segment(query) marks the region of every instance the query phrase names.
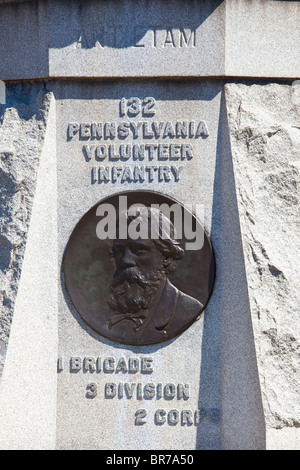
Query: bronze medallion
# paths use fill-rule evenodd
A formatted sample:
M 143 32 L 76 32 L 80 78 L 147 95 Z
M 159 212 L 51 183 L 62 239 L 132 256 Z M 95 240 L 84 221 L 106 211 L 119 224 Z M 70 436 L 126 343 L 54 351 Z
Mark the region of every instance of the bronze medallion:
M 174 199 L 156 192 L 148 191 L 130 191 L 116 194 L 106 198 L 90 209 L 81 219 L 70 236 L 64 255 L 64 274 L 67 291 L 74 306 L 84 321 L 96 332 L 108 339 L 122 344 L 133 345 L 148 345 L 162 342 L 173 338 L 189 327 L 199 316 L 206 306 L 212 292 L 215 276 L 215 261 L 212 247 L 208 237 L 196 217 L 186 208 Z

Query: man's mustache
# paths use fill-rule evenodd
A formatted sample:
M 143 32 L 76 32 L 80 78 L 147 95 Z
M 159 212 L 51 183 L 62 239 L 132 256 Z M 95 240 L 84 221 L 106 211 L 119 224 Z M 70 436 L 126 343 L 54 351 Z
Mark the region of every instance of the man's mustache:
M 146 278 L 142 275 L 138 269 L 132 267 L 130 268 L 118 269 L 115 273 L 113 277 L 112 284 L 112 288 L 116 287 L 127 280 L 130 283 L 136 283 L 142 286 L 147 282 Z
M 108 304 L 111 309 L 120 313 L 124 313 L 129 312 L 134 313 L 138 312 L 142 309 L 148 308 L 151 302 L 151 300 L 165 276 L 163 268 L 153 271 L 148 272 L 144 275 L 135 267 L 128 268 L 117 269 L 113 278 L 111 286 L 111 294 L 108 300 Z

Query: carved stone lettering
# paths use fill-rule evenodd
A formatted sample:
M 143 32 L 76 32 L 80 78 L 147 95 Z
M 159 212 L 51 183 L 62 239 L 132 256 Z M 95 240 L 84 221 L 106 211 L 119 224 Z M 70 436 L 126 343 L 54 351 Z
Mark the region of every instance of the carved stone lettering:
M 114 384 L 114 386 L 110 383 L 105 383 L 105 397 L 110 398 L 115 398 L 117 395 L 119 399 L 121 398 L 130 399 L 134 397 L 138 400 L 143 399 L 155 399 L 157 400 L 162 398 L 167 401 L 185 399 L 183 400 L 188 400 L 189 396 L 189 384 L 184 384 L 180 383 L 176 385 L 171 383 L 165 384 L 160 383 L 156 384 L 152 382 L 144 384 L 140 382 L 130 382 L 132 383 L 124 382 L 126 383 L 121 382 L 118 384 Z M 118 389 L 118 395 L 116 392 Z
M 195 25 L 176 25 L 168 26 L 170 25 L 128 24 L 104 24 L 97 20 L 92 24 L 82 24 L 75 39 L 76 41 L 75 46 L 78 50 L 90 48 L 96 48 L 100 54 L 106 44 L 114 48 L 128 47 L 139 48 L 151 48 L 160 49 L 169 48 L 184 49 L 197 47 L 197 30 Z
M 120 358 L 109 357 L 105 358 L 88 356 L 83 358 L 75 356 L 70 358 L 70 372 L 77 372 L 81 371 L 85 373 L 89 372 L 91 373 L 95 372 L 98 373 L 102 372 L 105 374 L 109 374 L 113 373 L 117 374 L 121 372 L 124 373 L 135 374 L 140 371 L 143 374 L 151 374 L 153 371 L 153 358 L 145 356 L 140 358 L 136 357 L 131 357 L 128 359 L 121 356 Z M 58 357 L 57 366 L 59 372 L 63 371 L 64 367 L 63 366 L 64 361 L 63 357 Z
M 105 386 L 105 398 L 114 398 L 116 396 L 117 392 L 117 387 L 115 383 L 106 383 Z
M 169 411 L 162 409 L 157 409 L 154 415 L 154 422 L 156 425 L 161 426 L 166 424 L 170 426 L 175 426 L 179 425 L 184 426 L 199 426 L 203 419 L 208 419 L 212 423 L 217 424 L 220 420 L 220 409 L 203 409 L 194 411 L 190 410 L 181 410 L 173 409 Z M 213 416 L 215 418 L 210 418 Z
M 106 166 L 93 166 L 90 170 L 90 178 L 91 184 L 116 183 L 124 184 L 139 183 L 162 183 L 179 182 L 183 167 L 175 164 L 162 166 L 159 162 L 186 162 L 191 160 L 195 157 L 195 153 L 192 142 L 182 142 L 183 139 L 190 139 L 194 140 L 205 139 L 210 135 L 205 120 L 194 121 L 192 120 L 164 121 L 153 120 L 158 108 L 158 102 L 152 97 L 141 98 L 137 97 L 130 98 L 122 98 L 119 102 L 119 116 L 124 119 L 120 123 L 117 119 L 109 122 L 102 121 L 92 122 L 69 123 L 67 129 L 67 139 L 70 143 L 75 141 L 84 142 L 82 146 L 82 153 L 84 160 L 88 163 L 101 162 Z M 172 30 L 168 29 L 166 33 L 164 47 L 172 46 L 174 42 Z M 187 39 L 186 33 L 181 32 L 180 44 L 191 42 L 191 36 Z M 132 162 L 143 162 L 145 165 L 132 165 Z M 133 118 L 141 118 L 145 118 L 136 122 Z M 174 143 L 174 138 L 180 141 Z M 128 165 L 122 165 L 125 161 Z
M 82 123 L 69 123 L 67 130 L 67 135 L 68 139 L 87 140 L 110 140 L 132 138 L 156 139 L 161 138 L 184 138 L 189 137 L 193 139 L 201 137 L 207 137 L 209 132 L 205 121 L 194 122 L 180 121 L 173 123 L 169 121 L 165 122 L 147 121 L 126 121 L 120 123 L 114 122 Z

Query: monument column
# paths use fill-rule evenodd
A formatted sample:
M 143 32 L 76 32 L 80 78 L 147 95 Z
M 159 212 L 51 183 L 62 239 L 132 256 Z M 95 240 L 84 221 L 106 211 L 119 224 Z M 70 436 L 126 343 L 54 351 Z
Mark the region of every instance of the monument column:
M 300 91 L 299 3 L 294 1 L 180 0 L 135 0 L 0 1 L 0 304 L 1 308 L 0 337 L 0 449 L 153 450 L 299 449 L 298 351 L 299 335 L 298 307 L 299 221 L 299 127 Z

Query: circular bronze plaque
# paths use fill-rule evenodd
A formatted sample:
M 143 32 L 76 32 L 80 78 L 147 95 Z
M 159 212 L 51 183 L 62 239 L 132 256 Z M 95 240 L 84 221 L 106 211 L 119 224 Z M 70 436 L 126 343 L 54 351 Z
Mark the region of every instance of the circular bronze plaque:
M 211 294 L 215 277 L 215 261 L 212 247 L 208 237 L 195 216 L 186 208 L 176 200 L 156 192 L 146 191 L 130 191 L 116 194 L 101 201 L 87 212 L 81 219 L 70 236 L 64 255 L 64 274 L 67 291 L 74 306 L 84 321 L 96 332 L 108 339 L 122 344 L 133 345 L 148 345 L 162 342 L 173 338 L 186 329 L 197 319 L 206 306 Z

